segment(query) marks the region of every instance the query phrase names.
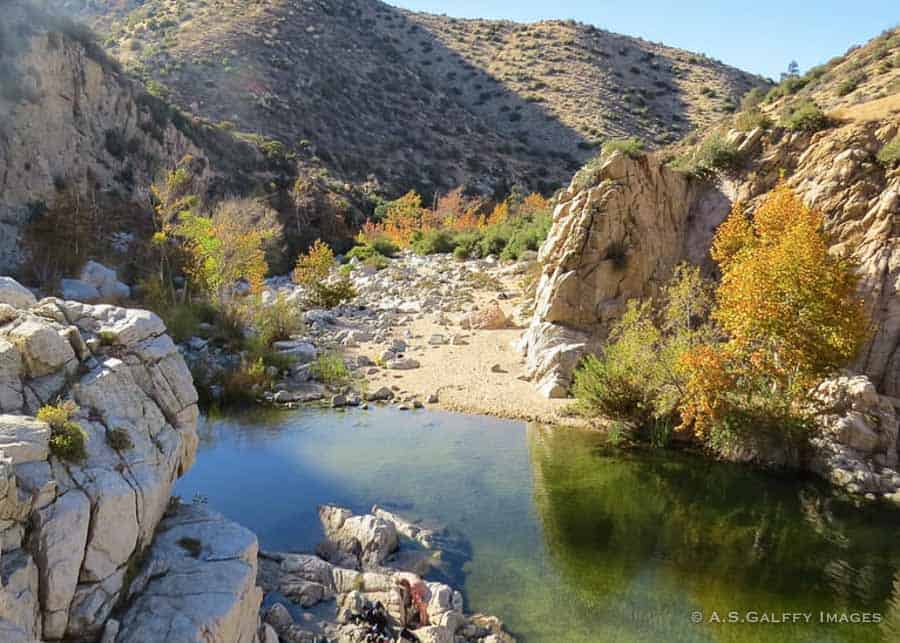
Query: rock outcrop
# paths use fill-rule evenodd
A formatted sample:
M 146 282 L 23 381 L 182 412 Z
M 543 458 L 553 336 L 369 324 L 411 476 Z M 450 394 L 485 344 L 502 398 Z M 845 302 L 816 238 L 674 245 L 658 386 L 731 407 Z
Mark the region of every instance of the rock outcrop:
M 900 474 L 897 470 L 898 454 L 898 431 L 900 427 L 900 402 L 878 394 L 870 379 L 860 376 L 844 376 L 828 380 L 819 385 L 814 393 L 818 414 L 819 435 L 812 439 L 813 455 L 810 467 L 815 472 L 851 493 L 859 493 L 883 496 L 900 504 Z
M 875 121 L 851 122 L 818 133 L 790 132 L 781 128 L 727 133 L 727 137 L 741 152 L 743 167 L 729 176 L 705 182 L 667 168 L 662 158 L 652 155 L 633 159 L 621 154 L 611 155 L 594 173 L 577 175 L 555 210 L 552 229 L 539 255 L 544 268 L 537 291 L 535 314 L 521 343 L 533 381 L 549 396 L 563 395 L 570 383 L 571 373 L 584 351 L 596 350 L 628 299 L 651 297 L 681 261 L 708 266 L 708 250 L 716 225 L 725 218 L 736 200 L 744 203 L 751 214 L 760 198 L 774 186 L 782 172 L 807 205 L 823 212 L 834 251 L 850 255 L 856 261 L 861 279 L 860 293 L 867 303 L 876 330 L 861 355 L 855 369 L 869 376 L 882 393 L 900 397 L 900 215 L 900 170 L 886 168 L 875 160 L 877 152 L 900 132 L 900 117 L 894 115 Z
M 193 463 L 197 445 L 197 396 L 188 369 L 158 317 L 150 312 L 48 299 L 35 302 L 23 297 L 18 306 L 0 305 L 0 582 L 0 627 L 18 628 L 21 639 L 97 638 L 128 587 L 129 570 L 137 569 L 143 552 L 149 547 L 169 502 L 173 481 Z M 40 408 L 63 399 L 78 405 L 72 417 L 85 434 L 85 457 L 76 461 L 63 460 L 53 443 L 54 429 L 34 417 Z
M 200 506 L 178 506 L 159 526 L 158 532 L 141 571 L 129 587 L 129 607 L 118 624 L 116 642 L 156 641 L 172 643 L 257 643 L 259 633 L 259 613 L 263 591 L 256 585 L 258 542 L 252 532 Z
M 418 641 L 475 642 L 510 643 L 514 640 L 495 617 L 464 614 L 463 595 L 445 583 L 424 581 L 405 564 L 404 549 L 408 547 L 421 554 L 425 551 L 440 558 L 440 552 L 434 549 L 442 537 L 438 532 L 407 521 L 379 507 L 374 507 L 371 514 L 355 515 L 347 508 L 325 505 L 318 510 L 327 539 L 319 548 L 332 558 L 328 560 L 316 555 L 266 552 L 260 564 L 260 584 L 278 600 L 264 612 L 264 620 L 283 641 L 292 643 L 311 642 L 325 639 L 342 643 L 360 643 L 371 640 L 401 640 L 396 634 L 405 629 Z M 332 606 L 319 605 L 333 600 Z
M 633 158 L 615 152 L 597 170 L 591 185 L 581 190 L 583 176 L 577 176 L 554 211 L 552 229 L 539 254 L 542 269 L 533 319 L 519 346 L 526 355 L 529 374 L 547 397 L 564 397 L 571 382 L 571 374 L 582 354 L 599 346 L 612 322 L 620 316 L 629 299 L 651 297 L 670 277 L 675 266 L 684 260 L 703 263 L 716 226 L 727 216 L 730 204 L 722 194 L 713 191 L 649 157 Z

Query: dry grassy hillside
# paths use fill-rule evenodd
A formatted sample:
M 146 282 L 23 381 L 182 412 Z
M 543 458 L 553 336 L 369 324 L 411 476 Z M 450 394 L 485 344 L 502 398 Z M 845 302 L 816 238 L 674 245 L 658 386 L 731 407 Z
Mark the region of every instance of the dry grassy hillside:
M 273 137 L 296 150 L 318 155 L 336 176 L 358 183 L 373 179 L 393 194 L 414 186 L 427 194 L 465 184 L 481 192 L 504 191 L 514 182 L 547 191 L 562 183 L 606 137 L 638 136 L 654 146 L 668 142 L 734 108 L 741 95 L 760 79 L 700 56 L 570 22 L 544 22 L 531 25 L 440 17 L 401 11 L 375 0 L 343 0 L 246 2 L 234 0 L 151 0 L 136 8 L 126 0 L 115 2 L 68 0 L 67 6 L 91 17 L 110 49 L 126 66 L 146 78 L 152 91 L 167 95 L 185 109 L 219 122 L 222 127 Z
M 794 95 L 799 98 L 811 98 L 827 112 L 844 109 L 900 93 L 900 27 L 886 31 L 878 37 L 861 46 L 855 46 L 843 55 L 834 58 L 825 64 L 814 68 L 801 78 L 787 81 L 781 85 L 787 97 Z

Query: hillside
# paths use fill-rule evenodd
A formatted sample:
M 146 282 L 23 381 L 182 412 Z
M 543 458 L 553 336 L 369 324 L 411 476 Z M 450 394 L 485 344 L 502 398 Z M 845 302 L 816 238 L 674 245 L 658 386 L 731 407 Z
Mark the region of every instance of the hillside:
M 339 0 L 303 3 L 285 0 L 264 3 L 151 0 L 134 9 L 133 3 L 71 1 L 60 4 L 90 19 L 114 56 L 185 110 L 201 115 L 228 128 L 260 134 L 319 157 L 336 177 L 358 183 L 374 178 L 389 193 L 398 194 L 413 186 L 427 194 L 464 184 L 482 193 L 505 192 L 514 182 L 547 192 L 559 186 L 593 152 L 597 144 L 610 137 L 638 136 L 654 147 L 672 141 L 728 112 L 759 79 L 701 56 L 571 22 L 550 21 L 528 25 L 480 20 L 460 20 L 403 11 L 374 0 Z
M 235 194 L 264 194 L 284 220 L 286 246 L 304 245 L 319 236 L 330 239 L 348 236 L 340 221 L 358 216 L 354 204 L 366 198 L 329 179 L 320 162 L 307 154 L 293 154 L 260 136 L 239 136 L 198 117 L 187 115 L 129 76 L 114 59 L 110 58 L 85 26 L 41 10 L 25 0 L 7 0 L 0 26 L 0 270 L 19 273 L 26 281 L 44 284 L 78 269 L 88 256 L 103 257 L 126 267 L 141 261 L 134 249 L 153 232 L 149 190 L 151 183 L 188 156 L 193 159 L 200 195 L 207 203 Z M 299 173 L 305 178 L 303 217 L 290 192 Z M 330 201 L 340 204 L 340 212 L 329 206 Z

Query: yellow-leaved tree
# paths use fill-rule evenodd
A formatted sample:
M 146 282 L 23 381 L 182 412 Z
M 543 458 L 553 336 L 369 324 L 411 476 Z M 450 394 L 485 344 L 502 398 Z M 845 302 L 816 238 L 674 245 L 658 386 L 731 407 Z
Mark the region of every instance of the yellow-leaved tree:
M 851 362 L 868 336 L 869 324 L 863 302 L 856 293 L 858 281 L 852 261 L 829 252 L 822 214 L 805 206 L 782 180 L 763 200 L 750 221 L 739 204 L 717 232 L 711 253 L 722 273 L 712 317 L 727 337 L 726 342 L 700 346 L 685 354 L 680 363 L 687 381 L 681 412 L 683 423 L 702 435 L 718 423 L 737 423 L 802 428 L 809 388 L 826 376 Z
M 249 283 L 253 292 L 261 291 L 268 268 L 266 257 L 266 245 L 277 233 L 277 223 L 273 212 L 254 199 L 234 199 L 220 202 L 209 217 L 190 210 L 180 212 L 178 222 L 173 229 L 174 234 L 182 239 L 191 258 L 187 271 L 194 284 L 214 299 L 223 297 L 226 289 L 242 278 Z

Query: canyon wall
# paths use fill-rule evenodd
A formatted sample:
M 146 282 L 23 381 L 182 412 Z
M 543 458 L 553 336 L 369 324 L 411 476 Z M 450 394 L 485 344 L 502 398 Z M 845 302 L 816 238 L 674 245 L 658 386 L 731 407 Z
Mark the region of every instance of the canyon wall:
M 547 396 L 565 396 L 575 367 L 584 352 L 599 350 L 612 321 L 618 318 L 629 299 L 650 297 L 671 276 L 673 266 L 685 261 L 711 268 L 708 249 L 717 225 L 726 217 L 735 201 L 743 202 L 751 214 L 759 200 L 783 175 L 808 206 L 822 211 L 834 251 L 848 254 L 856 260 L 861 278 L 860 290 L 873 320 L 873 334 L 855 365 L 857 370 L 868 375 L 883 394 L 900 396 L 900 177 L 900 171 L 888 169 L 876 160 L 876 153 L 900 132 L 900 115 L 874 120 L 851 121 L 818 133 L 792 132 L 779 128 L 726 134 L 745 162 L 741 171 L 706 182 L 672 170 L 656 155 L 632 158 L 620 153 L 608 157 L 585 186 L 584 175 L 577 176 L 555 209 L 552 230 L 540 253 L 542 268 L 533 319 L 521 342 L 531 377 Z

